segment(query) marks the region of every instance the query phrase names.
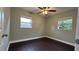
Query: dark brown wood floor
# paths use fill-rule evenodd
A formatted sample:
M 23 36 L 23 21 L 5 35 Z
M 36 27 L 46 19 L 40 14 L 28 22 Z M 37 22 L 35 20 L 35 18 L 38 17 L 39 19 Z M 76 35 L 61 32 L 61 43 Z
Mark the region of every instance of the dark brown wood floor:
M 27 41 L 16 43 L 10 44 L 9 51 L 74 51 L 74 47 L 60 42 L 47 38 L 42 38 L 38 39 Z

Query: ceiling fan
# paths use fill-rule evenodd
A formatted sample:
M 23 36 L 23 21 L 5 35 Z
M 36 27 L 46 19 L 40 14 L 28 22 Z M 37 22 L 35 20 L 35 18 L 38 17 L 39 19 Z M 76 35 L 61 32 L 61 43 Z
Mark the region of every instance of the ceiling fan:
M 50 12 L 56 12 L 56 10 L 51 10 L 50 7 L 38 7 L 41 11 L 38 13 L 42 13 L 44 15 L 48 14 Z

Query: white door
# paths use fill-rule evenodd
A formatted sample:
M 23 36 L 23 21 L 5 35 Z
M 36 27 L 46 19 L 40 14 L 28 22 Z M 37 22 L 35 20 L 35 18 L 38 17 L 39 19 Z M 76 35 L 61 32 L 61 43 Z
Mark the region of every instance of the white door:
M 78 51 L 79 51 L 79 9 L 78 7 L 77 18 L 76 29 L 76 33 L 75 40 L 76 38 L 75 50 Z
M 7 51 L 9 46 L 9 33 L 10 21 L 10 8 L 0 8 L 0 51 Z

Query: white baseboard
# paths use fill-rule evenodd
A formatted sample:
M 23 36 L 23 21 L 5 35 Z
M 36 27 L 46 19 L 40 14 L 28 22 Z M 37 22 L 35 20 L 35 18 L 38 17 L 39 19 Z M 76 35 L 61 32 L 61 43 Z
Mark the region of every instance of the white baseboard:
M 62 40 L 52 37 L 46 36 L 47 37 L 54 40 L 64 43 L 70 45 L 75 46 L 75 43 L 72 43 Z
M 62 40 L 52 37 L 46 36 L 40 36 L 38 37 L 30 38 L 18 40 L 12 41 L 10 41 L 10 44 L 13 43 L 26 41 L 33 40 L 40 38 L 46 37 L 60 42 L 70 45 L 75 46 L 75 45 L 76 44 L 72 43 Z
M 44 37 L 46 36 L 38 36 L 40 37 L 36 37 L 24 39 L 18 40 L 10 41 L 10 43 L 14 43 L 26 41 L 33 40 Z

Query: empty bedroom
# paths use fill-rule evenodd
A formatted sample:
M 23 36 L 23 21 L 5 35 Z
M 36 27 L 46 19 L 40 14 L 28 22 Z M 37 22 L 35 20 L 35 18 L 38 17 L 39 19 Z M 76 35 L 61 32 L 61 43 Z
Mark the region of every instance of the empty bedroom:
M 74 7 L 10 7 L 8 13 L 9 11 L 10 21 L 9 19 L 10 25 L 9 23 L 10 27 L 9 34 L 8 40 L 9 38 L 8 45 L 8 51 L 74 51 L 75 49 L 75 37 L 76 27 L 77 11 L 78 8 Z M 5 35 L 2 37 L 6 36 L 8 35 Z

